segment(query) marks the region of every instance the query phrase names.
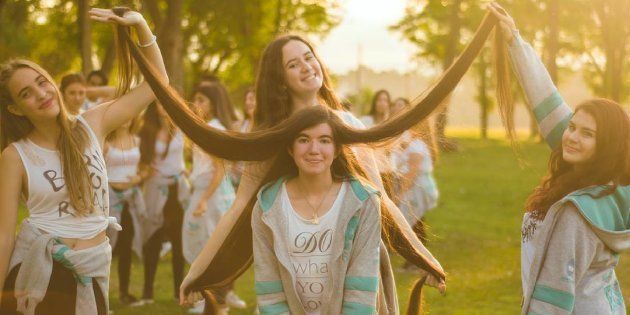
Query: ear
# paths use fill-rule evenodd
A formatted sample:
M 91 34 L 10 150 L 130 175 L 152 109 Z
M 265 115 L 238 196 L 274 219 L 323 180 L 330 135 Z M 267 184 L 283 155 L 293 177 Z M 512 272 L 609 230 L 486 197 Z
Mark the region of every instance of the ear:
M 294 156 L 292 150 L 292 146 L 288 146 L 287 149 L 288 154 L 293 158 Z
M 7 108 L 10 113 L 14 115 L 23 117 L 25 115 L 22 112 L 16 105 L 12 104 L 7 107 Z

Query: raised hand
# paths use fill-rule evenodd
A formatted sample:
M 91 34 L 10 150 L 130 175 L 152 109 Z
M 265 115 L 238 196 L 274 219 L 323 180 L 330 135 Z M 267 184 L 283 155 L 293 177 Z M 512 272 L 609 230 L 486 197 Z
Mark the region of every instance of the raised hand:
M 92 8 L 89 12 L 90 18 L 95 21 L 117 24 L 120 25 L 133 27 L 134 26 L 139 26 L 146 23 L 144 17 L 139 13 L 135 11 L 128 11 L 124 13 L 122 17 L 117 15 L 110 9 Z
M 489 11 L 493 13 L 499 20 L 499 27 L 505 39 L 509 44 L 514 40 L 513 31 L 517 29 L 513 19 L 499 4 L 495 2 L 491 2 L 487 7 Z

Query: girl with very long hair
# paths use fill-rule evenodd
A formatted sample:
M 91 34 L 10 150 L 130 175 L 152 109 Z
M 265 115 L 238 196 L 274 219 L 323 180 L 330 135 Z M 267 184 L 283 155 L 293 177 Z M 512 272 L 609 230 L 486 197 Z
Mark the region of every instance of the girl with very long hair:
M 216 130 L 195 117 L 175 91 L 153 79 L 152 68 L 140 66 L 141 70 L 154 89 L 170 116 L 195 143 L 209 153 L 225 159 L 267 161 L 280 151 L 276 144 L 287 138 L 281 131 L 286 125 L 285 119 L 294 111 L 319 104 L 340 109 L 340 105 L 331 89 L 324 69 L 306 41 L 296 36 L 285 36 L 271 43 L 263 55 L 257 89 L 257 108 L 255 114 L 257 129 L 250 133 L 244 134 Z M 182 301 L 190 289 L 215 288 L 233 280 L 245 271 L 252 260 L 251 252 L 252 244 L 250 219 L 253 202 L 249 202 L 260 186 L 262 177 L 268 167 L 268 162 L 263 166 L 252 166 L 258 171 L 249 171 L 243 178 L 250 178 L 240 184 L 235 203 L 218 224 L 213 236 L 195 262 L 183 284 L 180 296 Z M 416 102 L 408 111 L 378 126 L 366 130 L 352 129 L 344 143 L 353 144 L 376 142 L 397 136 L 428 116 L 453 89 L 470 65 L 496 23 L 496 17 L 486 16 L 471 43 L 453 65 L 424 97 Z M 382 222 L 393 222 L 383 225 L 392 247 L 406 258 L 421 268 L 425 281 L 444 290 L 444 273 L 437 262 L 417 239 L 404 219 L 388 197 L 383 194 L 385 205 L 380 216 L 392 218 Z M 377 167 L 373 161 L 371 149 L 358 146 L 355 151 L 366 168 L 367 176 L 382 191 Z M 415 285 L 408 313 L 416 314 L 419 309 L 419 294 L 423 281 L 419 281 Z M 346 112 L 334 110 L 344 121 L 356 124 L 358 120 Z M 396 312 L 397 304 L 391 295 L 385 301 L 390 312 Z M 387 289 L 392 286 L 387 274 L 380 274 L 381 282 Z M 144 64 L 142 56 L 132 51 L 139 64 Z M 507 86 L 499 84 L 500 93 L 508 93 Z M 390 270 L 384 266 L 389 261 L 381 259 L 382 270 Z M 387 250 L 381 246 L 382 254 Z M 244 250 L 236 252 L 235 247 Z
M 536 52 L 519 35 L 513 20 L 499 5 L 493 3 L 489 9 L 499 18 L 515 71 L 539 124 L 540 131 L 552 150 L 547 174 L 527 199 L 522 227 L 521 266 L 523 297 L 522 314 L 626 314 L 625 304 L 615 272 L 620 253 L 630 250 L 630 121 L 627 114 L 618 103 L 604 99 L 594 99 L 583 102 L 573 110 L 565 103 Z
M 111 258 L 111 247 L 104 232 L 112 222 L 109 217 L 107 184 L 108 180 L 101 148 L 107 135 L 140 113 L 154 98 L 154 94 L 145 82 L 111 102 L 102 104 L 76 117 L 68 115 L 60 92 L 47 72 L 35 63 L 24 60 L 12 60 L 0 66 L 0 145 L 3 151 L 0 160 L 0 240 L 1 251 L 8 254 L 0 256 L 0 288 L 3 286 L 0 313 L 51 314 L 108 314 L 108 283 Z M 147 64 L 154 69 L 157 80 L 167 85 L 167 78 L 160 51 L 150 30 L 141 14 L 124 9 L 95 9 L 90 10 L 91 19 L 118 24 L 118 34 L 124 45 L 131 43 L 129 26 L 136 30 L 139 48 L 135 47 L 137 52 L 146 55 Z M 22 222 L 19 234 L 15 237 L 18 209 L 22 197 L 30 216 Z M 128 68 L 121 69 L 123 92 L 129 85 Z

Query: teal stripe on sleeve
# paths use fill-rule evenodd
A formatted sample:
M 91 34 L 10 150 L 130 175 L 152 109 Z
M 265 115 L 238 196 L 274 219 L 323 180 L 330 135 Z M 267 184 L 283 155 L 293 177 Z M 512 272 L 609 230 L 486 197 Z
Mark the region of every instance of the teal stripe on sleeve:
M 533 293 L 532 298 L 555 306 L 565 310 L 569 312 L 572 312 L 574 305 L 575 298 L 573 294 L 565 291 L 555 289 L 547 286 L 541 285 L 536 285 Z
M 556 89 L 550 96 L 545 99 L 539 104 L 535 105 L 533 111 L 535 115 L 536 121 L 540 122 L 546 117 L 555 109 L 563 103 L 564 101 Z
M 283 287 L 281 281 L 256 281 L 255 284 L 255 291 L 257 295 L 273 294 L 283 292 Z
M 376 314 L 376 310 L 374 306 L 353 302 L 348 302 L 344 301 L 343 304 L 343 314 L 346 315 L 356 314 L 361 315 L 372 314 Z
M 279 303 L 268 305 L 259 305 L 259 310 L 262 315 L 272 315 L 289 313 L 289 308 L 287 303 L 285 302 L 279 302 Z
M 551 131 L 548 135 L 545 135 L 545 138 L 550 147 L 554 149 L 561 145 L 562 137 L 563 133 L 567 128 L 570 120 L 572 116 L 568 115 L 557 124 Z
M 378 286 L 378 277 L 345 277 L 344 289 L 349 290 L 354 290 L 372 292 L 377 292 Z

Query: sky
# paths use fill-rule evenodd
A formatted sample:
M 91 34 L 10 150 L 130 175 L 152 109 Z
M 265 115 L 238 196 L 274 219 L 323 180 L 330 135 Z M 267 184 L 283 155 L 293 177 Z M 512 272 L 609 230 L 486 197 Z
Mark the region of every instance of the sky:
M 400 72 L 405 72 L 414 68 L 414 64 L 411 60 L 415 50 L 412 44 L 404 41 L 399 34 L 388 30 L 389 26 L 397 23 L 404 15 L 406 0 L 341 0 L 342 10 L 342 22 L 335 28 L 321 41 L 317 45 L 318 52 L 328 67 L 333 73 L 342 74 L 357 68 L 360 59 L 363 65 L 379 71 L 388 70 L 396 70 Z

